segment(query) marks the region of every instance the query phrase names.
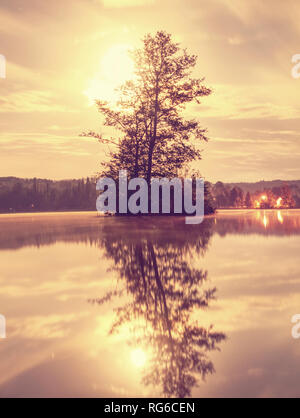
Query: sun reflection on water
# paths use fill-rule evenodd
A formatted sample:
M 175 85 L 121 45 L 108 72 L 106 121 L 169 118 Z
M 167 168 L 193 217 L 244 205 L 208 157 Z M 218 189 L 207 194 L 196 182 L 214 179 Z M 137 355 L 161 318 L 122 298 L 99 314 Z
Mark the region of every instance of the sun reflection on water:
M 280 209 L 277 213 L 277 217 L 278 221 L 282 224 L 283 223 L 283 219 Z
M 264 212 L 263 219 L 263 224 L 266 229 L 268 225 L 268 220 L 265 213 Z

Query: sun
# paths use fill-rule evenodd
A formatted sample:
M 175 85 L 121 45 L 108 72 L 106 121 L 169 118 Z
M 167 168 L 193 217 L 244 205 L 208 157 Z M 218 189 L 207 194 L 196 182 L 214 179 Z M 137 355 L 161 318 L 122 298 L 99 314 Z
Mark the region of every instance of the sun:
M 106 78 L 111 80 L 117 83 L 124 82 L 133 75 L 134 66 L 129 54 L 130 46 L 125 44 L 116 44 L 110 48 L 104 55 L 101 61 L 103 74 L 104 74 Z
M 134 64 L 129 53 L 130 49 L 130 45 L 126 44 L 116 44 L 107 49 L 100 60 L 99 68 L 93 77 L 88 81 L 86 90 L 83 92 L 89 100 L 89 104 L 94 104 L 94 101 L 98 99 L 111 102 L 113 104 L 117 102 L 118 96 L 114 90 L 126 81 L 134 78 Z
M 147 358 L 146 354 L 142 349 L 138 348 L 137 348 L 131 351 L 131 360 L 135 367 L 136 366 L 138 368 L 142 367 L 146 364 Z

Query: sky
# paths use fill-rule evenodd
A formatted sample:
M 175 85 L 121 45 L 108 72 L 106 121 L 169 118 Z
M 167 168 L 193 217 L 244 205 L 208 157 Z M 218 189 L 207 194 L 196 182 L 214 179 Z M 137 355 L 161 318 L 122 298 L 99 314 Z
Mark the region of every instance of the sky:
M 6 79 L 0 77 L 0 176 L 32 177 L 58 179 L 87 177 L 96 174 L 107 155 L 107 148 L 95 140 L 79 137 L 80 132 L 91 130 L 106 133 L 102 120 L 92 99 L 113 99 L 114 88 L 132 76 L 132 65 L 127 54 L 127 49 L 140 47 L 143 36 L 161 29 L 173 34 L 173 39 L 199 58 L 193 75 L 205 78 L 207 86 L 212 88 L 213 94 L 188 109 L 189 116 L 197 118 L 208 131 L 209 142 L 203 145 L 202 160 L 195 166 L 207 180 L 230 182 L 281 179 L 285 180 L 300 179 L 300 78 L 292 77 L 292 57 L 300 52 L 300 0 L 230 0 L 52 0 L 48 2 L 40 0 L 0 0 L 0 54 L 6 57 Z

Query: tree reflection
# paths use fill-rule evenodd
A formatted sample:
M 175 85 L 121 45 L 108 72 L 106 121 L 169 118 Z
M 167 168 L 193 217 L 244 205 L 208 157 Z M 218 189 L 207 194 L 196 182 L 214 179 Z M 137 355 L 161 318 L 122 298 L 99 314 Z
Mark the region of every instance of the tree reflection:
M 136 324 L 130 340 L 151 348 L 152 355 L 144 373 L 143 380 L 145 384 L 159 386 L 164 396 L 186 397 L 191 395 L 191 389 L 197 384 L 198 378 L 214 373 L 214 367 L 208 356 L 209 351 L 218 349 L 218 343 L 225 339 L 225 334 L 214 331 L 212 326 L 208 328 L 201 327 L 196 317 L 200 310 L 208 307 L 210 301 L 215 298 L 216 288 L 206 288 L 207 272 L 193 266 L 193 259 L 202 257 L 210 241 L 212 221 L 207 219 L 201 226 L 194 227 L 176 225 L 176 231 L 166 236 L 167 231 L 143 231 L 143 234 L 136 233 L 131 236 L 113 236 L 105 233 L 102 243 L 106 256 L 112 259 L 120 280 L 118 290 L 108 293 L 101 298 L 89 301 L 93 303 L 103 304 L 116 296 L 126 294 L 130 301 L 116 308 L 116 316 L 110 332 L 115 333 L 125 324 Z

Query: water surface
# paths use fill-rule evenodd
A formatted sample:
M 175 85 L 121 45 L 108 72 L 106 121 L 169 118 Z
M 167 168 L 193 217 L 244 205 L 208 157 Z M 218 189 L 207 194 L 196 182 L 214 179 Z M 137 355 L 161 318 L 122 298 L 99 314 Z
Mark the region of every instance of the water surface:
M 92 213 L 28 214 L 0 215 L 0 312 L 7 320 L 7 339 L 0 339 L 0 396 L 95 396 L 99 397 L 128 396 L 258 396 L 300 396 L 300 339 L 293 339 L 291 317 L 300 312 L 300 211 L 259 211 L 224 211 L 208 218 L 200 225 L 186 225 L 182 218 L 104 218 Z

